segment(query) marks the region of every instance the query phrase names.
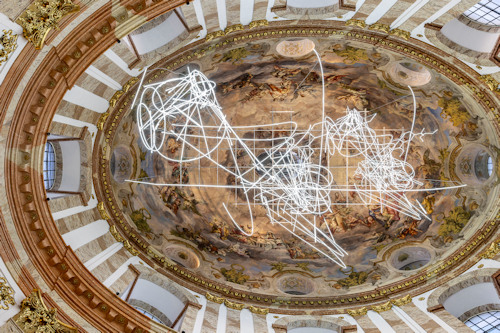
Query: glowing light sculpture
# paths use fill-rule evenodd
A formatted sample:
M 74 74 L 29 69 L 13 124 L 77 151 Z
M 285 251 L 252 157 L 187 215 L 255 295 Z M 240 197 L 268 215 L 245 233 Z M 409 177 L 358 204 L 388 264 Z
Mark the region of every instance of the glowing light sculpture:
M 366 117 L 356 109 L 347 109 L 346 115 L 336 120 L 324 116 L 324 85 L 323 81 L 322 121 L 302 130 L 292 121 L 258 126 L 260 128 L 269 128 L 282 125 L 290 129 L 290 135 L 284 138 L 252 139 L 240 137 L 237 131 L 255 129 L 256 126 L 230 126 L 215 96 L 215 84 L 199 71 L 193 70 L 186 75 L 161 82 L 144 85 L 137 106 L 137 122 L 141 140 L 148 151 L 159 155 L 167 161 L 178 163 L 181 169 L 188 163 L 203 159 L 208 161 L 224 172 L 235 177 L 234 185 L 222 184 L 194 184 L 181 182 L 170 184 L 133 180 L 128 181 L 143 184 L 184 187 L 209 187 L 241 190 L 245 198 L 251 221 L 250 228 L 244 229 L 235 221 L 226 204 L 222 204 L 232 222 L 244 235 L 251 236 L 255 230 L 251 202 L 256 202 L 264 207 L 271 224 L 277 224 L 314 249 L 340 266 L 346 268 L 342 258 L 348 253 L 336 243 L 331 230 L 326 223 L 322 223 L 321 216 L 332 211 L 332 206 L 338 204 L 331 199 L 332 192 L 357 193 L 362 203 L 346 202 L 341 205 L 368 205 L 379 204 L 381 208 L 387 207 L 416 219 L 428 218 L 425 210 L 418 201 L 412 202 L 405 193 L 427 190 L 420 187 L 424 184 L 415 178 L 415 170 L 406 160 L 410 143 L 416 137 L 421 139 L 426 134 L 423 130 L 419 133 L 413 133 L 416 112 L 415 105 L 412 127 L 396 138 L 389 134 L 379 133 L 369 126 L 375 116 Z M 337 155 L 347 158 L 355 158 L 359 161 L 353 176 L 354 184 L 337 184 L 328 165 L 330 156 Z M 223 142 L 228 147 L 233 166 L 229 167 L 221 164 L 215 154 Z M 179 153 L 172 157 L 162 152 L 169 138 L 173 138 L 179 146 Z M 238 148 L 249 156 L 253 164 L 244 168 L 238 164 Z M 253 141 L 266 142 L 270 145 L 260 155 L 248 145 Z M 436 187 L 432 190 L 455 188 L 464 185 L 454 185 L 446 187 Z M 323 71 L 319 56 L 315 51 L 323 75 Z

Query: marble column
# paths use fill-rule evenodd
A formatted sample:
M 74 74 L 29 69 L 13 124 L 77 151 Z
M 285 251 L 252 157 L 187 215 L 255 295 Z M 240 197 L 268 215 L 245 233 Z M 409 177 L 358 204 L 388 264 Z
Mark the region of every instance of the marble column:
M 382 317 L 394 330 L 395 331 L 399 333 L 408 332 L 413 332 L 413 331 L 392 309 L 391 310 L 380 312 L 380 314 Z
M 439 305 L 428 309 L 428 311 L 436 315 L 437 316 L 445 322 L 457 332 L 460 333 L 469 333 L 474 331 L 471 329 L 462 322 L 457 318 L 448 312 L 442 305 Z
M 219 311 L 221 304 L 216 303 L 212 302 L 207 302 L 206 308 L 205 309 L 204 318 L 201 331 L 204 333 L 216 333 L 217 328 L 217 324 L 219 315 Z
M 355 317 L 355 318 L 357 322 L 363 330 L 366 333 L 380 333 L 380 331 L 372 321 L 367 315 L 363 315 L 365 316 Z
M 188 303 L 188 306 L 185 313 L 179 332 L 183 331 L 187 333 L 189 332 L 193 332 L 195 323 L 196 321 L 198 312 L 201 306 L 198 304 Z
M 427 332 L 431 333 L 435 333 L 442 332 L 443 328 L 431 318 L 423 311 L 417 307 L 414 303 L 409 303 L 404 305 L 400 306 L 400 309 L 404 311 L 407 314 L 414 320 Z

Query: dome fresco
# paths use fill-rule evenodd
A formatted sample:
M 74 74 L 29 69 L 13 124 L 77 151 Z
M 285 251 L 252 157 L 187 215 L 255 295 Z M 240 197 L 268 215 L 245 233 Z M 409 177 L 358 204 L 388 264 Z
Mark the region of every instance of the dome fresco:
M 333 119 L 344 116 L 347 107 L 365 111 L 366 116 L 375 115 L 371 127 L 397 137 L 412 125 L 413 103 L 408 87 L 391 77 L 395 69 L 418 72 L 413 83 L 417 104 L 415 132 L 435 132 L 412 142 L 408 158 L 425 190 L 411 195 L 411 200 L 418 200 L 426 210 L 429 219 L 415 220 L 386 207 L 363 205 L 355 193 L 335 194 L 331 213 L 323 214 L 320 219 L 323 228 L 329 228 L 336 240 L 348 253 L 344 260 L 347 266 L 344 270 L 276 225 L 270 224 L 264 209 L 254 202 L 255 233 L 248 237 L 235 227 L 222 207 L 222 202 L 227 204 L 235 221 L 245 230 L 250 227 L 250 216 L 243 206 L 245 196 L 232 189 L 203 188 L 176 186 L 155 186 L 111 180 L 114 198 L 130 226 L 158 252 L 202 277 L 239 289 L 281 296 L 288 294 L 324 297 L 369 290 L 381 285 L 397 281 L 452 252 L 482 225 L 477 223 L 480 211 L 490 205 L 488 194 L 496 189 L 493 180 L 459 189 L 436 191 L 435 186 L 448 181 L 464 183 L 456 169 L 459 152 L 471 145 L 482 145 L 488 150 L 495 149 L 497 137 L 485 121 L 481 107 L 455 84 L 441 74 L 394 53 L 355 42 L 342 42 L 318 39 L 314 41 L 322 59 L 326 89 L 326 115 Z M 216 83 L 216 97 L 229 123 L 235 127 L 295 121 L 300 128 L 305 128 L 321 119 L 321 74 L 312 53 L 291 59 L 284 57 L 276 51 L 281 39 L 269 39 L 246 43 L 218 52 L 210 52 L 197 61 L 170 72 L 158 70 L 147 76 L 149 83 L 171 78 L 196 68 Z M 206 161 L 197 161 L 182 167 L 147 151 L 140 140 L 134 111 L 129 104 L 122 106 L 124 111 L 110 144 L 114 156 L 131 156 L 132 162 L 118 164 L 132 166 L 131 179 L 145 180 L 156 183 L 191 183 L 216 181 L 229 185 L 235 182 L 226 174 L 215 172 Z M 287 135 L 288 129 L 277 126 L 272 131 L 266 128 L 251 131 L 239 130 L 240 137 L 278 138 Z M 179 144 L 171 137 L 160 153 L 173 157 L 180 155 Z M 230 166 L 227 148 L 221 145 L 217 154 L 220 163 Z M 341 167 L 347 162 L 337 156 L 330 162 Z M 243 154 L 237 158 L 244 166 L 252 162 Z M 347 181 L 354 176 L 349 172 L 341 176 Z M 424 75 L 427 82 L 415 82 Z M 137 85 L 129 91 L 131 97 L 137 89 Z M 285 113 L 272 112 L 279 110 L 294 111 Z M 470 193 L 481 193 L 471 199 Z M 346 201 L 357 204 L 345 206 Z M 265 150 L 257 145 L 254 150 Z M 126 145 L 130 153 L 123 152 Z

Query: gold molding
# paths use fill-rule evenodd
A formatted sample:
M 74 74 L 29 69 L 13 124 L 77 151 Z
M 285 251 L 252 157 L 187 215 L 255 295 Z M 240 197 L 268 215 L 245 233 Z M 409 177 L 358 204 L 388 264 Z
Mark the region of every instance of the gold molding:
M 129 241 L 124 239 L 117 230 L 115 225 L 112 225 L 110 228 L 110 232 L 117 242 L 121 242 L 126 250 L 128 250 L 133 256 L 137 256 L 141 253 L 139 251 L 135 249 Z
M 392 304 L 399 307 L 407 304 L 411 302 L 412 302 L 412 298 L 409 294 L 401 298 L 397 299 L 391 300 Z
M 379 305 L 375 305 L 371 306 L 371 309 L 379 313 L 387 311 L 391 309 L 392 309 L 393 303 L 392 305 L 391 301 L 386 301 L 388 302 Z
M 486 259 L 493 259 L 499 252 L 500 254 L 500 241 L 495 241 L 497 242 L 492 242 L 488 248 L 485 252 L 481 254 L 481 258 Z
M 396 29 L 398 28 L 389 31 L 390 34 L 401 38 L 405 40 L 409 40 L 411 33 L 407 31 L 400 29 Z
M 3 34 L 0 38 L 0 44 L 3 48 L 0 51 L 0 66 L 7 61 L 11 53 L 12 53 L 16 50 L 17 46 L 17 40 L 18 36 L 17 34 L 13 34 L 13 30 L 3 30 Z
M 499 86 L 500 83 L 496 80 L 489 74 L 488 75 L 484 75 L 480 76 L 480 79 L 488 86 L 491 91 L 499 92 L 500 91 Z
M 251 305 L 246 305 L 242 303 L 233 302 L 223 297 L 219 297 L 211 294 L 207 292 L 204 296 L 208 299 L 206 300 L 219 304 L 223 304 L 227 307 L 231 309 L 238 310 L 240 311 L 246 308 L 247 309 L 256 314 L 265 315 L 269 313 L 269 309 L 267 308 L 263 308 L 255 307 Z
M 361 316 L 363 316 L 367 314 L 368 310 L 366 307 L 364 307 L 360 308 L 351 310 L 349 309 L 345 311 L 350 315 L 354 317 Z
M 351 20 L 347 20 L 345 23 L 346 26 L 356 26 L 361 28 L 365 28 L 366 26 L 366 25 L 365 21 L 361 20 L 353 19 L 349 19 Z
M 15 302 L 13 297 L 14 293 L 13 289 L 8 285 L 7 281 L 4 277 L 0 277 L 0 309 L 7 310 L 9 309 L 10 305 L 15 305 Z
M 240 24 L 232 25 L 227 27 L 223 30 L 221 30 L 209 33 L 206 35 L 205 40 L 207 42 L 212 40 L 216 38 L 225 36 L 233 32 L 237 31 L 241 31 L 247 29 L 252 29 L 258 27 L 267 26 L 269 21 L 265 20 L 257 20 L 249 23 L 250 24 L 246 27 Z
M 20 306 L 21 308 L 20 312 L 14 317 L 15 322 L 25 333 L 47 333 L 51 332 L 58 333 L 76 333 L 79 331 L 74 327 L 70 326 L 59 321 L 56 317 L 57 313 L 57 309 L 48 309 L 43 302 L 42 296 L 39 290 L 35 289 L 27 298 L 23 300 Z
M 390 29 L 390 26 L 385 24 L 378 23 L 375 23 L 367 27 L 371 30 L 373 30 L 380 31 L 385 33 L 389 33 Z
M 105 208 L 105 206 L 103 202 L 98 202 L 97 207 L 99 213 L 102 219 L 107 220 L 111 219 Z
M 70 0 L 35 0 L 20 16 L 15 22 L 23 27 L 23 34 L 26 39 L 34 45 L 36 49 L 41 49 L 48 33 L 52 29 L 58 29 L 58 24 L 64 16 L 70 13 L 78 11 L 81 8 Z

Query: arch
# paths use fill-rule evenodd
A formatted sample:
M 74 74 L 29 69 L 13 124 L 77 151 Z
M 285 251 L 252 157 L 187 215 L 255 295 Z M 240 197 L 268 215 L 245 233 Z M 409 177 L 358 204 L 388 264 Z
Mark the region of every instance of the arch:
M 444 301 L 454 294 L 463 289 L 477 284 L 484 283 L 493 283 L 493 279 L 492 277 L 497 271 L 497 269 L 491 268 L 483 268 L 485 269 L 478 270 L 462 275 L 451 281 L 434 290 L 429 297 L 427 303 L 428 308 L 433 308 L 442 305 Z
M 139 279 L 145 280 L 150 282 L 166 290 L 176 297 L 185 304 L 193 304 L 200 305 L 195 296 L 177 284 L 160 273 L 150 268 L 143 265 L 134 265 L 134 267 L 139 273 Z
M 274 322 L 272 326 L 276 333 L 286 332 L 292 329 L 304 327 L 315 328 L 320 328 L 332 330 L 336 332 L 345 332 L 348 328 L 350 332 L 356 332 L 357 330 L 355 327 L 346 321 L 339 318 L 320 316 L 298 315 L 300 316 L 289 316 L 283 317 Z

